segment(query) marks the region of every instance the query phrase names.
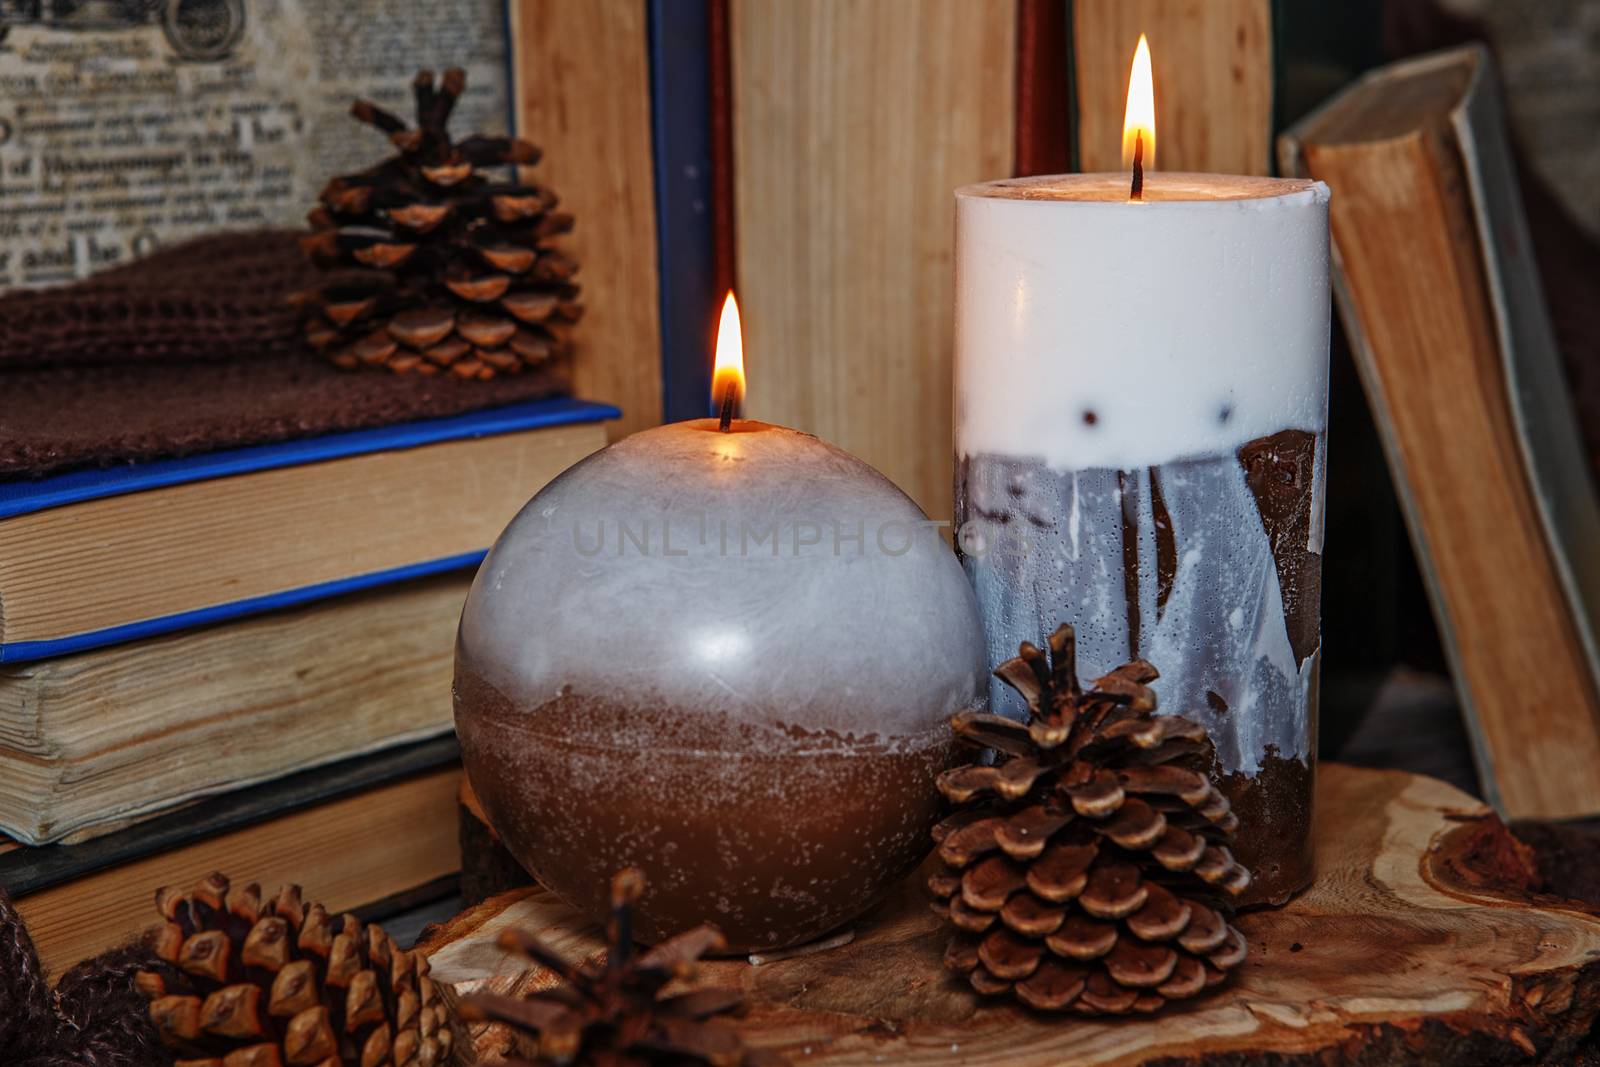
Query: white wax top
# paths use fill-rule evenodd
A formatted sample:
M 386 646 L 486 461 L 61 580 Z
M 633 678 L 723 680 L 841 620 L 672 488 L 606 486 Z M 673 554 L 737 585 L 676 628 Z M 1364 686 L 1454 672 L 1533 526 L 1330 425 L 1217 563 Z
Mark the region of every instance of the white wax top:
M 983 636 L 974 596 L 954 555 L 910 498 L 867 464 L 809 434 L 741 419 L 725 434 L 709 419 L 662 426 L 634 434 L 568 469 L 538 493 L 504 531 L 477 574 L 460 622 L 461 653 L 490 684 L 524 707 L 536 707 L 569 687 L 580 696 L 729 716 L 735 722 L 824 730 L 897 742 L 940 736 L 951 714 L 980 705 L 986 682 Z
M 1041 458 L 1055 469 L 1136 468 L 1184 457 L 1230 452 L 1256 438 L 1289 428 L 1317 431 L 1325 429 L 1329 322 L 1327 186 L 1307 181 L 1161 173 L 1146 175 L 1143 202 L 1128 202 L 1128 175 L 1066 175 L 986 183 L 957 189 L 955 427 L 957 455 L 993 454 Z

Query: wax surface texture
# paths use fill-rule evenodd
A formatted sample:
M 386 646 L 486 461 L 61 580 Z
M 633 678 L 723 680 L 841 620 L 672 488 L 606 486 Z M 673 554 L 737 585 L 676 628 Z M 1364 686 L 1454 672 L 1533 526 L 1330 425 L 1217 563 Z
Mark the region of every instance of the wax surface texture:
M 926 853 L 939 802 L 932 778 L 951 760 L 950 715 L 985 702 L 985 652 L 973 594 L 954 555 L 910 499 L 870 467 L 809 435 L 753 422 L 736 422 L 729 434 L 705 420 L 641 432 L 581 462 L 543 489 L 507 528 L 480 570 L 463 613 L 457 652 L 456 711 L 467 770 L 492 822 L 521 861 L 553 890 L 598 917 L 605 912 L 607 878 L 622 865 L 642 866 L 650 887 L 640 906 L 640 935 L 652 941 L 701 922 L 717 923 L 737 951 L 810 940 L 861 912 Z
M 1155 663 L 1160 709 L 1204 722 L 1216 741 L 1221 783 L 1238 806 L 1258 813 L 1241 832 L 1239 852 L 1256 873 L 1256 899 L 1280 900 L 1309 879 L 1310 771 L 1314 758 L 1329 326 L 1327 188 L 1314 182 L 1157 173 L 1146 177 L 1144 202 L 1127 202 L 1126 176 L 1084 175 L 990 183 L 957 193 L 956 424 L 958 542 L 984 618 L 991 666 L 1066 620 L 1077 628 L 1080 666 L 1094 677 L 1135 656 Z M 1013 693 L 994 683 L 990 699 L 1002 713 L 1024 713 Z

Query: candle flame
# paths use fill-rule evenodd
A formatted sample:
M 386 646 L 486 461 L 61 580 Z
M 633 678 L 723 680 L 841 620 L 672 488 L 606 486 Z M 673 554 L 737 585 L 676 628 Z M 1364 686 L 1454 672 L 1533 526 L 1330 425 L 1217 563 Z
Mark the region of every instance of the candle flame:
M 730 289 L 723 306 L 717 333 L 712 386 L 712 398 L 713 410 L 720 409 L 730 386 L 735 390 L 735 403 L 743 399 L 745 384 L 742 333 L 739 311 L 734 294 Z
M 1132 170 L 1136 143 L 1142 139 L 1142 166 L 1145 171 L 1154 170 L 1156 141 L 1152 65 L 1146 36 L 1141 34 L 1132 63 L 1129 77 L 1122 143 L 1122 161 L 1124 169 Z

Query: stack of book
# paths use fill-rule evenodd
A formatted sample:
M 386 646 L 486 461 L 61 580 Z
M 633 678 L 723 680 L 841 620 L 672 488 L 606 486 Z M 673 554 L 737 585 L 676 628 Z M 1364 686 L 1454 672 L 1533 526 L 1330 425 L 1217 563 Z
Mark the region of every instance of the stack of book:
M 280 443 L 0 484 L 0 886 L 13 895 L 52 971 L 125 939 L 148 922 L 154 889 L 221 868 L 240 879 L 300 883 L 331 908 L 370 909 L 439 893 L 459 867 L 455 822 L 457 771 L 450 692 L 454 630 L 475 566 L 509 519 L 550 478 L 604 444 L 610 406 L 560 399 Z

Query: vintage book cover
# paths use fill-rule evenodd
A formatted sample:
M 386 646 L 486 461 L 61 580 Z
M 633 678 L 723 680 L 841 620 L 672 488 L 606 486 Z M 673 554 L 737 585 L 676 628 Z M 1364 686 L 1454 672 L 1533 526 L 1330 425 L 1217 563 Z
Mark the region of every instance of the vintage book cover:
M 236 789 L 319 765 L 451 731 L 454 634 L 472 574 L 458 571 L 206 628 L 29 663 L 0 665 L 0 831 L 30 845 L 100 836 L 197 798 Z
M 37 481 L 0 483 L 0 662 L 18 662 L 74 652 L 311 601 L 412 577 L 475 565 L 511 517 L 548 480 L 605 443 L 603 421 L 619 414 L 606 405 L 563 399 L 502 408 L 473 414 L 104 470 L 79 471 Z
M 468 89 L 458 109 L 458 127 L 491 134 L 508 132 L 511 56 L 504 0 L 344 0 L 338 4 L 310 0 L 230 0 L 191 8 L 175 3 L 0 3 L 0 82 L 5 88 L 3 214 L 0 218 L 0 288 L 41 286 L 82 278 L 189 238 L 218 231 L 299 225 L 328 177 L 374 164 L 387 153 L 381 138 L 363 135 L 348 113 L 358 96 L 405 113 L 416 67 L 460 65 L 468 69 Z
M 188 884 L 216 869 L 239 882 L 259 881 L 267 892 L 292 882 L 333 911 L 353 910 L 372 920 L 408 906 L 407 900 L 432 899 L 452 893 L 459 860 L 456 796 L 461 776 L 453 739 L 442 738 L 233 794 L 85 844 L 36 848 L 0 846 L 0 884 L 15 898 L 48 970 L 57 973 L 83 958 L 130 940 L 154 922 L 153 893 L 163 885 Z
M 1283 168 L 1330 184 L 1336 295 L 1377 420 L 1469 721 L 1482 781 L 1490 799 L 1514 817 L 1560 817 L 1600 812 L 1600 662 L 1595 653 L 1596 616 L 1600 614 L 1600 518 L 1545 305 L 1515 177 L 1496 76 L 1488 50 L 1474 46 L 1400 63 L 1370 74 L 1291 129 L 1279 142 Z

